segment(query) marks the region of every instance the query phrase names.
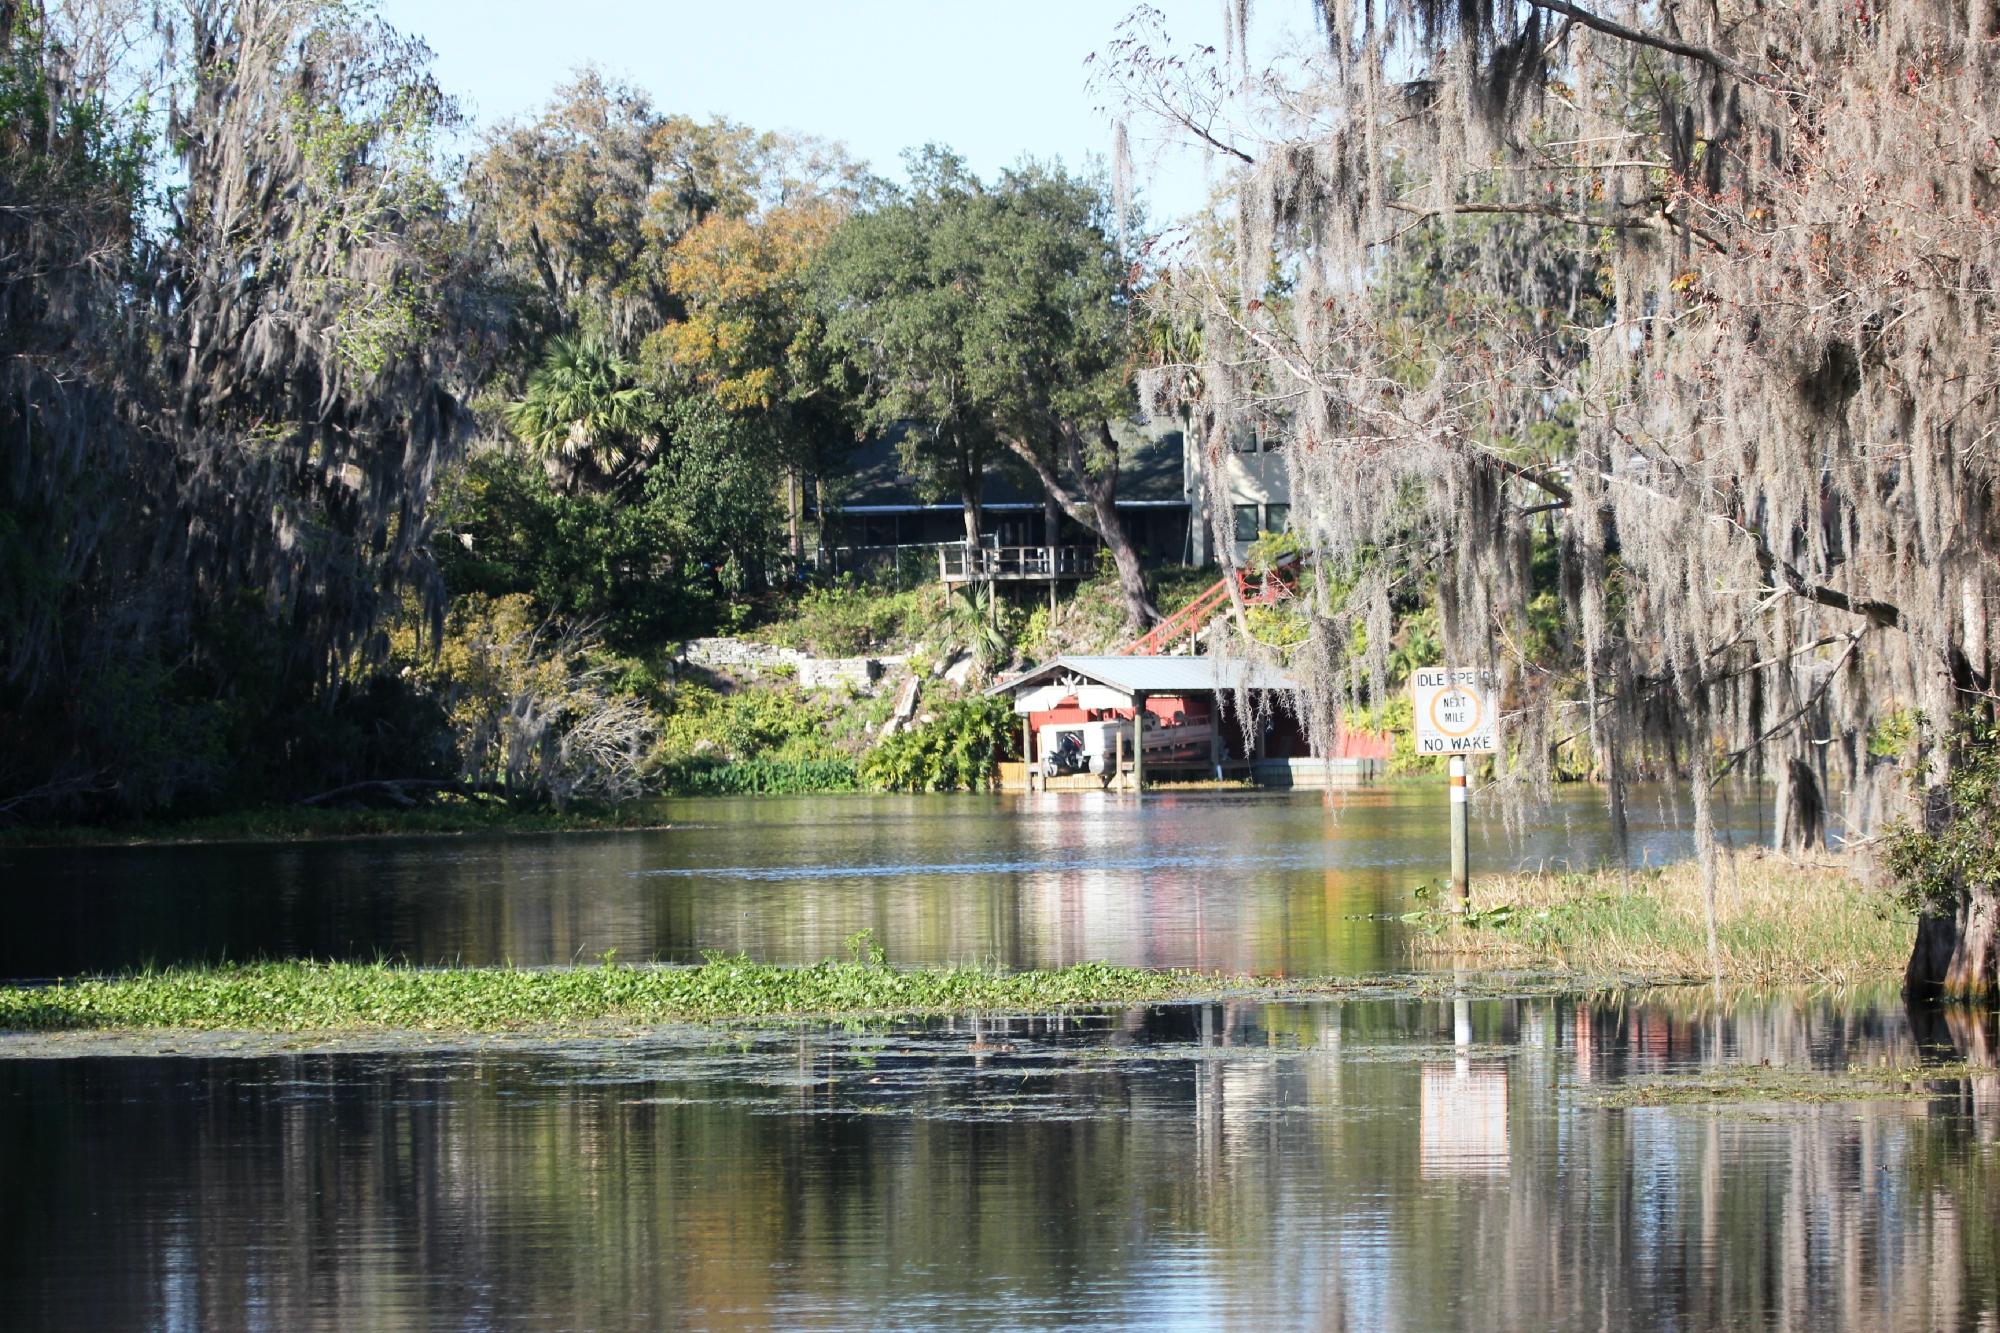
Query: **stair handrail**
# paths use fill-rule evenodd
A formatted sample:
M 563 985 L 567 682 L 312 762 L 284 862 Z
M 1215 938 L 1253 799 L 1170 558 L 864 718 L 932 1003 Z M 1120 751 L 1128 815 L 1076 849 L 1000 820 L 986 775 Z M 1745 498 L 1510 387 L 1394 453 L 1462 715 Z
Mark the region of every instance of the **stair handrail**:
M 1207 617 L 1228 598 L 1230 580 L 1234 579 L 1246 605 L 1269 605 L 1293 596 L 1296 584 L 1284 573 L 1301 562 L 1298 556 L 1286 556 L 1269 570 L 1255 575 L 1245 568 L 1235 568 L 1123 648 L 1119 656 L 1155 656 L 1191 632 L 1198 633 L 1193 624 Z M 1251 586 L 1253 578 L 1257 585 L 1254 593 Z

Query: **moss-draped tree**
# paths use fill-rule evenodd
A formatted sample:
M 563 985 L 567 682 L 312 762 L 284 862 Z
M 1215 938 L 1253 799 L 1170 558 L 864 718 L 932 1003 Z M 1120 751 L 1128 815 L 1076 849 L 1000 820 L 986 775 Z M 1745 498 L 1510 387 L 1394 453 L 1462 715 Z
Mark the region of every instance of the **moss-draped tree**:
M 1674 763 L 1691 779 L 1698 837 L 1713 893 L 1713 787 L 1726 774 L 1760 766 L 1779 777 L 1781 823 L 1803 836 L 1831 794 L 1833 822 L 1853 834 L 1879 823 L 1894 791 L 1875 755 L 1892 719 L 1920 716 L 1918 763 L 1939 783 L 1971 742 L 1953 719 L 1990 708 L 2000 556 L 1994 489 L 2000 385 L 2000 122 L 2000 20 L 1987 0 L 1888 0 L 1864 5 L 1538 0 L 1321 0 L 1319 44 L 1258 72 L 1239 4 L 1223 49 L 1176 46 L 1151 12 L 1135 14 L 1099 70 L 1107 91 L 1213 153 L 1236 203 L 1222 243 L 1184 249 L 1176 317 L 1203 330 L 1198 376 L 1219 432 L 1280 407 L 1290 422 L 1295 524 L 1320 559 L 1357 588 L 1344 604 L 1320 604 L 1312 651 L 1321 726 L 1366 672 L 1350 669 L 1348 624 L 1380 600 L 1375 553 L 1392 547 L 1435 578 L 1449 657 L 1502 668 L 1520 771 L 1545 774 L 1558 742 L 1587 743 L 1614 794 L 1640 762 Z M 1932 899 L 1910 978 L 1964 996 L 1993 992 L 2000 900 L 1984 882 Z M 1573 673 L 1519 653 L 1535 525 L 1552 523 L 1564 556 L 1563 605 L 1578 646 Z M 1501 219 L 1447 281 L 1467 295 L 1453 321 L 1413 327 L 1388 281 L 1412 248 Z M 1550 255 L 1573 256 L 1609 295 L 1601 316 L 1551 280 Z M 1559 412 L 1574 431 L 1559 458 L 1540 458 L 1522 444 Z M 1492 311 L 1544 310 L 1529 327 Z

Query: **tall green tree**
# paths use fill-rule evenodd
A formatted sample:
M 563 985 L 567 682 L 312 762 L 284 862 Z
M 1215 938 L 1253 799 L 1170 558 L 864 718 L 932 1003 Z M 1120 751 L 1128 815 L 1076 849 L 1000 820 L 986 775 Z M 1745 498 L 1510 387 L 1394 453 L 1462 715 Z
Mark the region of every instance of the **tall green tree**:
M 517 293 L 518 328 L 531 365 L 540 358 L 543 339 L 582 332 L 628 355 L 642 336 L 683 312 L 667 276 L 667 255 L 681 238 L 708 218 L 746 216 L 755 206 L 762 162 L 776 141 L 732 122 L 663 113 L 639 90 L 586 68 L 559 90 L 537 115 L 499 128 L 468 166 L 464 186 L 472 225 Z
M 1052 166 L 1029 166 L 1006 173 L 980 209 L 985 245 L 985 281 L 969 340 L 970 382 L 988 407 L 1004 446 L 1033 472 L 1048 496 L 1103 542 L 1112 555 L 1130 624 L 1140 629 L 1159 617 L 1147 593 L 1141 562 L 1116 508 L 1122 448 L 1112 426 L 1135 415 L 1136 351 L 1127 264 L 1119 252 L 1110 202 L 1101 186 Z
M 1008 457 L 1029 468 L 1054 503 L 1102 539 L 1116 563 L 1129 621 L 1140 627 L 1154 619 L 1139 559 L 1116 508 L 1121 449 L 1111 427 L 1135 411 L 1127 281 L 1103 190 L 1056 167 L 1025 166 L 988 187 L 947 150 L 931 147 L 911 158 L 912 187 L 900 199 L 849 220 L 829 245 L 821 276 L 829 336 L 868 376 L 867 417 L 877 428 L 903 426 L 905 464 L 935 490 L 958 493 L 969 544 L 980 539 L 980 493 L 995 462 Z
M 976 546 L 980 540 L 982 495 L 989 470 L 1001 453 L 995 427 L 969 376 L 970 336 L 984 279 L 976 208 L 985 190 L 960 157 L 934 145 L 910 156 L 911 187 L 877 208 L 850 218 L 832 237 L 818 266 L 818 287 L 828 341 L 864 375 L 863 417 L 876 430 L 902 429 L 901 460 L 927 494 L 956 496 L 961 506 L 966 543 Z

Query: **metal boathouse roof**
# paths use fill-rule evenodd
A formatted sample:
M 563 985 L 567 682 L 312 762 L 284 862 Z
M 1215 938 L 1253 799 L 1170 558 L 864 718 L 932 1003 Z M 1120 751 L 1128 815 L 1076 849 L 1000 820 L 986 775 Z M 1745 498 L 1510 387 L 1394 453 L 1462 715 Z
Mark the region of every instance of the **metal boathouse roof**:
M 1298 688 L 1298 680 L 1285 671 L 1265 664 L 1203 656 L 1070 656 L 1065 655 L 993 684 L 986 692 L 990 695 L 1014 695 L 1028 689 L 1061 681 L 1067 677 L 1108 687 L 1124 694 L 1176 694 L 1233 691 L 1239 688 L 1258 690 L 1286 690 Z

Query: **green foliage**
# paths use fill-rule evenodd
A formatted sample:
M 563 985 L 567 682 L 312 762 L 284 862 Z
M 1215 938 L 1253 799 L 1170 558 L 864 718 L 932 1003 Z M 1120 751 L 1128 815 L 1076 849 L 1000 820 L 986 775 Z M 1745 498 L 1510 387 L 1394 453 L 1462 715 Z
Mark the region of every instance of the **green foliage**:
M 757 759 L 803 764 L 844 758 L 828 739 L 841 709 L 831 697 L 809 695 L 794 687 L 778 689 L 753 689 L 724 694 L 686 683 L 674 692 L 674 710 L 663 724 L 659 754 L 666 761 L 704 758 L 740 763 Z
M 1901 901 L 1916 911 L 1950 915 L 1964 894 L 1989 895 L 2000 893 L 2000 814 L 2000 725 L 1974 712 L 1959 716 L 1955 760 L 1941 788 L 1929 795 L 1938 807 L 1923 824 L 1902 819 L 1885 834 L 1886 864 L 1898 884 Z
M 858 773 L 864 785 L 879 790 L 920 792 L 981 789 L 992 781 L 998 763 L 1011 752 L 1016 722 L 1006 701 L 981 695 L 955 701 L 944 708 L 933 720 L 913 730 L 887 737 L 864 756 Z
M 610 642 L 625 649 L 645 648 L 708 630 L 774 555 L 777 524 L 771 485 L 740 436 L 743 428 L 709 404 L 688 399 L 668 407 L 661 419 L 667 435 L 662 447 L 621 495 L 564 492 L 535 461 L 497 450 L 469 462 L 441 483 L 437 553 L 441 573 L 452 593 L 529 594 L 541 609 L 553 615 L 602 623 Z
M 1923 716 L 1922 711 L 1911 708 L 1899 708 L 1878 717 L 1869 729 L 1867 740 L 1867 753 L 1874 758 L 1902 761 L 1915 757 L 1922 730 Z
M 1267 606 L 1252 606 L 1245 609 L 1245 620 L 1250 637 L 1264 645 L 1282 650 L 1292 648 L 1304 642 L 1310 633 L 1310 626 L 1306 616 L 1294 605 L 1281 603 Z
M 856 656 L 872 652 L 902 650 L 935 633 L 943 617 L 943 591 L 933 583 L 903 591 L 875 588 L 844 575 L 833 584 L 806 590 L 766 623 L 745 631 L 755 639 L 824 656 Z
M 948 618 L 954 643 L 969 652 L 981 672 L 986 672 L 1009 655 L 1014 637 L 1025 618 L 1024 612 L 1001 601 L 992 585 L 979 586 L 967 585 L 953 592 L 947 602 Z
M 1445 772 L 1448 760 L 1445 756 L 1418 754 L 1414 737 L 1414 702 L 1407 688 L 1393 690 L 1381 705 L 1362 714 L 1350 714 L 1346 720 L 1348 726 L 1356 729 L 1387 732 L 1391 737 L 1392 751 L 1388 766 L 1388 777 L 1403 777 Z
M 431 970 L 379 964 L 277 962 L 143 973 L 129 977 L 73 980 L 39 988 L 0 988 L 0 1031 L 170 1028 L 277 1032 L 367 1030 L 474 1031 L 614 1020 L 631 1023 L 738 1017 L 1048 1009 L 1170 999 L 1215 986 L 1216 979 L 1199 973 L 1080 964 L 1048 971 L 1005 972 L 979 967 L 895 969 L 864 943 L 860 957 L 799 967 L 776 966 L 711 951 L 696 967 L 631 967 L 606 960 L 599 966 L 554 969 L 468 968 Z
M 656 784 L 663 794 L 679 796 L 772 795 L 854 791 L 858 786 L 857 765 L 849 758 L 793 760 L 762 758 L 722 763 L 702 756 L 667 762 L 657 771 Z
M 1441 632 L 1435 607 L 1427 604 L 1402 617 L 1388 661 L 1388 672 L 1391 682 L 1406 682 L 1416 669 L 1439 664 L 1443 655 Z
M 1289 530 L 1282 532 L 1261 532 L 1244 552 L 1245 565 L 1253 572 L 1266 573 L 1298 561 L 1306 553 L 1304 544 L 1298 533 Z
M 536 457 L 582 466 L 599 480 L 614 480 L 656 447 L 662 424 L 663 405 L 655 395 L 635 382 L 636 368 L 595 340 L 576 337 L 556 338 L 541 364 L 530 375 L 524 395 L 506 406 L 506 424 Z

